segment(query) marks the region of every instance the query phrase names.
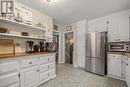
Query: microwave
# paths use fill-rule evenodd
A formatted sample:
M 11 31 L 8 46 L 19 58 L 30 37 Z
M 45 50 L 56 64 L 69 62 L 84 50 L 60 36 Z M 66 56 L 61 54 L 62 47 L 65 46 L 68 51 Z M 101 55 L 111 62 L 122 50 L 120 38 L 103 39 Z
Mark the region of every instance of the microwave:
M 108 52 L 130 52 L 130 42 L 109 42 L 108 45 Z

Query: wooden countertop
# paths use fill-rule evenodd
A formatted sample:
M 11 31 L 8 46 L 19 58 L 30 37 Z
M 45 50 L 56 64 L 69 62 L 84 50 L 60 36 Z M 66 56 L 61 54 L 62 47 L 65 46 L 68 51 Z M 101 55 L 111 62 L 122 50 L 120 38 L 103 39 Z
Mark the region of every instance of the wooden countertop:
M 124 55 L 128 57 L 130 57 L 130 52 L 106 52 L 109 54 L 113 54 Z
M 56 52 L 40 52 L 36 53 L 23 53 L 11 54 L 0 54 L 0 59 L 13 58 L 24 56 L 29 56 L 38 55 L 51 54 L 55 53 Z

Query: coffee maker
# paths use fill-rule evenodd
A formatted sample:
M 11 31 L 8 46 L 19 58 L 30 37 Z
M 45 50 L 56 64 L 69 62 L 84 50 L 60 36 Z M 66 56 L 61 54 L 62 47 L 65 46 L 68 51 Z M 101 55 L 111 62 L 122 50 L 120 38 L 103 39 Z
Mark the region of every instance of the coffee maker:
M 45 46 L 46 46 L 44 41 L 42 41 L 38 44 L 40 44 L 40 52 L 45 52 L 46 51 Z
M 33 47 L 34 42 L 32 41 L 26 41 L 26 53 L 33 53 L 34 52 Z

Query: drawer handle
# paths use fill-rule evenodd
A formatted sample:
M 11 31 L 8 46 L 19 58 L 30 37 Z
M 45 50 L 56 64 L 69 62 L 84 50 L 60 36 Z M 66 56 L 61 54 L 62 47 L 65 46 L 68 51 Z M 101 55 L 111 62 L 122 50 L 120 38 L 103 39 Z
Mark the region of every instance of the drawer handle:
M 29 62 L 29 64 L 32 64 L 32 62 Z

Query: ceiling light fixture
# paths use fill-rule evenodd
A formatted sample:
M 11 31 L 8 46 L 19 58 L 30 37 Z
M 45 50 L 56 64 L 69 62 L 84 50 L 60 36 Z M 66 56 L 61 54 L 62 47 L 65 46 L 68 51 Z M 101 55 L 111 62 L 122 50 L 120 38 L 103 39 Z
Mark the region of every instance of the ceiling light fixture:
M 51 0 L 47 0 L 48 3 L 52 1 Z

